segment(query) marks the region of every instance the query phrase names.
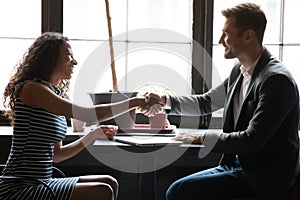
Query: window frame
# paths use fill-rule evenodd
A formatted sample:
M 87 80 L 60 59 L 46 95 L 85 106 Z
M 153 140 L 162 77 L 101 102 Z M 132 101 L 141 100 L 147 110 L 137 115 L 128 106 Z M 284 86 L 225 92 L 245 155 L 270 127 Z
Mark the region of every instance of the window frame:
M 196 46 L 194 43 L 197 43 L 201 45 L 211 57 L 212 53 L 212 34 L 213 4 L 213 0 L 194 0 L 192 9 L 193 15 L 192 33 L 193 37 L 192 52 L 192 66 L 191 77 L 192 75 L 191 85 L 193 89 L 192 94 L 199 94 L 203 93 L 208 90 L 211 86 L 212 62 L 211 60 L 202 60 L 195 50 Z M 63 0 L 42 0 L 42 33 L 51 31 L 63 33 Z M 196 119 L 199 120 L 199 128 L 203 128 L 207 127 L 212 116 L 210 115 Z M 172 117 L 176 118 L 175 121 L 181 120 L 176 117 L 172 116 Z
M 42 29 L 41 31 L 42 33 L 47 32 L 63 32 L 63 0 L 42 0 Z
M 212 31 L 212 23 L 208 23 L 212 21 L 212 15 L 206 15 L 213 12 L 213 1 L 209 0 L 193 0 L 193 23 L 192 28 L 193 36 L 193 40 L 202 46 L 207 52 L 211 57 L 212 53 L 212 35 L 210 34 Z M 59 32 L 63 33 L 63 0 L 42 0 L 42 33 L 49 31 Z M 192 63 L 197 63 L 197 65 L 193 64 L 192 71 L 192 88 L 194 89 L 193 93 L 197 94 L 205 92 L 209 88 L 211 87 L 211 77 L 212 63 L 209 61 L 203 61 L 199 59 L 199 55 L 192 53 Z M 203 74 L 204 78 L 198 73 L 200 72 Z M 192 44 L 193 48 L 196 46 Z M 202 67 L 206 65 L 206 68 Z M 205 78 L 206 84 L 204 81 Z

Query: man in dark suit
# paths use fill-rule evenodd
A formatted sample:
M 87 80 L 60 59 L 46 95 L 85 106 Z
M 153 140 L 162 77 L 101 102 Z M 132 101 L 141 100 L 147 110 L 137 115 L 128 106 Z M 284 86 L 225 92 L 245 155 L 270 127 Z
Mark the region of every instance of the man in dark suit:
M 166 195 L 168 200 L 190 200 L 194 199 L 209 200 L 220 200 L 240 197 L 251 196 L 266 200 L 282 200 L 286 199 L 298 173 L 298 150 L 299 146 L 298 137 L 299 107 L 299 98 L 297 85 L 288 71 L 262 44 L 265 29 L 267 20 L 263 11 L 255 4 L 245 3 L 222 11 L 222 15 L 226 18 L 222 35 L 219 41 L 225 48 L 224 56 L 228 59 L 237 58 L 239 62 L 234 66 L 228 78 L 219 86 L 209 90 L 206 94 L 187 96 L 160 96 L 156 94 L 149 94 L 147 98 L 157 98 L 165 105 L 171 108 L 171 113 L 179 114 L 200 115 L 208 114 L 220 108 L 224 107 L 223 124 L 223 132 L 210 131 L 202 135 L 192 135 L 186 134 L 176 137 L 180 140 L 196 143 L 203 143 L 207 149 L 225 154 L 217 167 L 193 174 L 175 181 L 169 188 Z M 144 113 L 151 115 L 155 113 L 155 109 L 149 109 Z

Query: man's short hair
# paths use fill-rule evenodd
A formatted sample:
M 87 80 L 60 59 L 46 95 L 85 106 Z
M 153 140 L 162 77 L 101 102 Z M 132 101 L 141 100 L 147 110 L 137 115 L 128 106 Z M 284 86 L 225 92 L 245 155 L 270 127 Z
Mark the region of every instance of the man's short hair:
M 236 21 L 235 27 L 239 30 L 240 34 L 249 29 L 251 29 L 256 33 L 258 41 L 262 43 L 266 26 L 267 22 L 267 20 L 265 14 L 260 8 L 260 6 L 254 3 L 243 3 L 234 7 L 226 9 L 221 12 L 223 16 L 227 18 L 232 17 L 234 17 Z

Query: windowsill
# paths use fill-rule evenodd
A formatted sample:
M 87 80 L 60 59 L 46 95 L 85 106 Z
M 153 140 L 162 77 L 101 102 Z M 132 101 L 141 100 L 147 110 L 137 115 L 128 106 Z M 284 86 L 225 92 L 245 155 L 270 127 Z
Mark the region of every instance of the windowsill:
M 223 109 L 220 109 L 212 113 L 212 117 L 211 119 L 209 128 L 213 128 L 222 129 L 222 125 L 223 113 Z

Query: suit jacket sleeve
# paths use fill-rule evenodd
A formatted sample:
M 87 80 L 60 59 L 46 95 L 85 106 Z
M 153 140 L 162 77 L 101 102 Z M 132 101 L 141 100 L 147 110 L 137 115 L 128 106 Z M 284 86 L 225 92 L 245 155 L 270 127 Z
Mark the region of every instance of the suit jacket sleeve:
M 221 84 L 217 87 L 208 91 L 208 92 L 200 95 L 184 96 L 170 96 L 170 99 L 172 103 L 171 105 L 171 109 L 170 113 L 173 114 L 188 115 L 193 116 L 197 116 L 210 114 L 215 111 L 221 108 L 223 108 L 226 96 L 225 87 L 225 83 L 228 81 L 226 80 Z

